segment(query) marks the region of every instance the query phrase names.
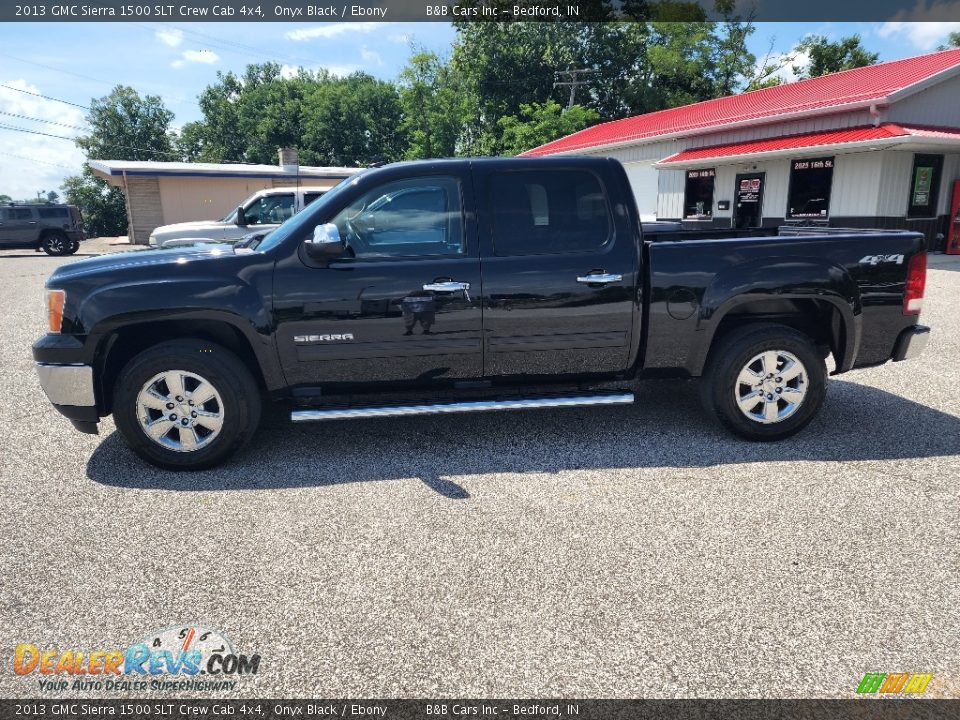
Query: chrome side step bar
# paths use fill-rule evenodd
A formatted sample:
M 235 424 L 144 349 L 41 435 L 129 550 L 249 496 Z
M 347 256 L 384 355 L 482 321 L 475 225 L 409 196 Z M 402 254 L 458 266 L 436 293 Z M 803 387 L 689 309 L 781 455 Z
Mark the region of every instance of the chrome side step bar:
M 634 402 L 634 393 L 628 392 L 592 395 L 521 399 L 463 402 L 397 406 L 295 410 L 291 414 L 291 421 L 296 422 L 385 417 L 397 417 L 417 415 L 445 414 L 502 410 L 542 408 L 556 408 L 580 406 L 629 404 Z

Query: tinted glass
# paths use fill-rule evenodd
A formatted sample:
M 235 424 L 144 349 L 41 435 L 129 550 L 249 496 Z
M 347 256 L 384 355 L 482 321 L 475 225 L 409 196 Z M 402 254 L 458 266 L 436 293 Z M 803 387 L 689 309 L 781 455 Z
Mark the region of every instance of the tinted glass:
M 687 170 L 686 179 L 684 209 L 684 218 L 689 219 L 712 219 L 715 173 L 715 169 Z
M 254 202 L 244 213 L 248 225 L 280 224 L 294 215 L 294 194 L 289 194 L 265 196 Z
M 32 211 L 27 208 L 8 208 L 3 211 L 4 218 L 8 220 L 31 220 L 33 217 Z
M 934 155 L 916 154 L 914 158 L 914 162 L 910 182 L 910 195 L 908 203 L 908 217 L 935 217 L 938 203 L 940 185 L 943 163 L 943 155 Z
M 501 172 L 492 174 L 488 194 L 493 221 L 495 255 L 502 256 L 549 254 L 594 251 L 606 244 L 611 235 L 612 221 L 605 194 L 598 178 L 590 172 L 575 170 Z
M 462 255 L 465 251 L 460 186 L 456 179 L 448 177 L 424 177 L 386 183 L 364 194 L 337 214 L 332 221 L 338 228 L 351 257 L 370 258 Z
M 793 161 L 791 167 L 790 188 L 787 217 L 799 219 L 808 218 L 828 218 L 834 159 L 831 157 Z
M 38 210 L 39 217 L 46 219 L 67 218 L 69 213 L 67 208 L 42 208 Z
M 313 202 L 321 197 L 325 193 L 321 192 L 313 192 L 309 193 L 304 193 L 304 205 L 307 206 Z

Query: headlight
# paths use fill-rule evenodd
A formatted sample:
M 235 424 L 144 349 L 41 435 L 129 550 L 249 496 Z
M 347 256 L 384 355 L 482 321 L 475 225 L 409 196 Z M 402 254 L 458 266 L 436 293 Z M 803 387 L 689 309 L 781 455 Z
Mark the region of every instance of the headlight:
M 65 300 L 65 291 L 61 290 L 47 290 L 47 303 L 49 330 L 52 333 L 59 333 L 61 330 Z

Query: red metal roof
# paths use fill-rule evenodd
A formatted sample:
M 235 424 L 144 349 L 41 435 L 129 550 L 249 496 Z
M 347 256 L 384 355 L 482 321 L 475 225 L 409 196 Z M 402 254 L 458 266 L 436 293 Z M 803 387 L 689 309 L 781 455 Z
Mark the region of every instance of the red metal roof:
M 939 128 L 908 127 L 890 123 L 877 126 L 867 126 L 776 137 L 733 143 L 687 149 L 662 160 L 660 164 L 685 163 L 693 161 L 807 148 L 813 149 L 819 146 L 832 146 L 863 142 L 877 142 L 893 138 L 910 136 L 946 139 L 960 139 L 960 129 Z
M 599 124 L 525 152 L 526 157 L 574 151 L 633 140 L 641 140 L 663 135 L 697 134 L 716 130 L 730 124 L 753 123 L 774 120 L 780 116 L 799 114 L 819 114 L 840 110 L 847 105 L 884 101 L 893 94 L 929 79 L 940 73 L 960 66 L 960 49 L 954 49 L 879 64 L 755 91 Z

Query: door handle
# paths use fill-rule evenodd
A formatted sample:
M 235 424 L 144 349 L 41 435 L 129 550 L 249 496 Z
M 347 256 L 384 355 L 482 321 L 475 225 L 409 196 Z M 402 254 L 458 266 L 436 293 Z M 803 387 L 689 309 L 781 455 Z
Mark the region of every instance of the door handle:
M 470 284 L 468 283 L 452 281 L 448 281 L 444 282 L 437 282 L 424 284 L 422 288 L 426 291 L 445 292 L 452 292 L 464 290 L 469 290 Z
M 577 277 L 577 282 L 584 284 L 606 284 L 622 282 L 623 278 L 622 274 L 601 273 L 597 273 Z

